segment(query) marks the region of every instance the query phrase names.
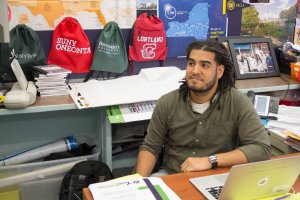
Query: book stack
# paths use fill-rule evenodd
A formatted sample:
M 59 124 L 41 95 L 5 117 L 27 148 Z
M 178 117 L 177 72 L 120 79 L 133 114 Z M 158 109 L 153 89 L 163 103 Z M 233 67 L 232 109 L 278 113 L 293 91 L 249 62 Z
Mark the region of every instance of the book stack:
M 35 81 L 35 84 L 39 93 L 41 97 L 54 96 L 64 95 L 68 95 L 69 93 L 67 89 L 67 81 L 66 83 L 67 76 L 72 72 L 69 70 L 56 65 L 44 65 L 42 66 L 36 66 L 32 67 Z
M 285 130 L 282 132 L 288 136 L 284 141 L 284 143 L 288 144 L 291 147 L 297 150 L 298 151 L 300 151 L 300 128 L 292 128 L 292 130 Z

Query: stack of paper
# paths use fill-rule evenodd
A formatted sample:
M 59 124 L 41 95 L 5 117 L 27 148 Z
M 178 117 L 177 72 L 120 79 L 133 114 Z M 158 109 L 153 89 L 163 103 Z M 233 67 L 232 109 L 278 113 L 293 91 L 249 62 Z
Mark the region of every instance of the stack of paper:
M 92 184 L 89 187 L 94 199 L 117 200 L 115 199 L 130 200 L 155 200 L 159 199 L 166 200 L 179 200 L 180 198 L 165 184 L 161 178 L 151 177 L 149 178 L 144 178 L 124 179 L 126 180 L 121 179 L 98 183 Z
M 300 107 L 280 105 L 278 114 L 272 114 L 272 115 L 277 117 L 277 120 L 271 120 L 267 122 L 266 127 L 284 138 L 284 142 L 290 146 L 291 147 L 299 151 L 300 151 L 300 118 L 299 120 Z
M 286 130 L 282 132 L 288 136 L 289 137 L 285 138 L 284 143 L 288 144 L 291 147 L 297 150 L 298 151 L 300 151 L 300 134 L 289 130 Z
M 112 155 L 115 156 L 131 152 L 136 151 L 143 142 L 145 137 L 148 124 L 148 122 L 139 122 L 132 124 L 133 123 L 128 123 L 120 124 L 117 126 L 115 126 L 112 132 Z
M 49 96 L 68 95 L 69 93 L 67 89 L 66 78 L 71 72 L 71 71 L 56 65 L 47 65 L 43 66 L 35 66 L 36 69 L 34 73 L 35 79 L 35 84 L 39 93 L 41 97 Z
M 131 152 L 135 150 L 139 149 L 139 147 L 143 142 L 143 141 L 141 138 L 140 140 L 125 142 L 119 143 L 121 144 L 117 143 L 114 143 L 112 146 L 112 154 L 113 158 L 115 156 L 129 152 Z

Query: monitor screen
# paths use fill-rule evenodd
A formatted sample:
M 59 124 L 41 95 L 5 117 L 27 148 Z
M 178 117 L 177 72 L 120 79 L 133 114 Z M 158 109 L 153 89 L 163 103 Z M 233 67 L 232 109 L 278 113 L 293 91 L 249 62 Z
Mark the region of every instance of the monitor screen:
M 8 7 L 7 0 L 0 0 L 0 33 L 0 43 L 8 43 L 10 42 L 9 31 L 8 11 Z

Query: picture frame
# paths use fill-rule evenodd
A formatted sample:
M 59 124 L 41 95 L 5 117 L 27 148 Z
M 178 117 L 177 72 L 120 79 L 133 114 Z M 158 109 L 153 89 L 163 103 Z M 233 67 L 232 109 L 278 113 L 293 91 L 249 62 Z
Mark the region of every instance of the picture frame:
M 223 44 L 226 48 L 231 59 L 232 59 L 231 55 L 231 51 L 230 49 L 228 40 L 231 39 L 241 39 L 248 38 L 246 39 L 251 38 L 263 38 L 260 36 L 225 36 L 223 37 L 218 37 L 217 40 L 218 42 Z
M 280 76 L 280 73 L 276 57 L 272 43 L 272 41 L 270 38 L 256 37 L 245 37 L 243 38 L 228 38 L 228 44 L 230 49 L 231 55 L 232 60 L 235 67 L 236 74 L 238 81 L 239 79 L 262 78 L 267 77 Z

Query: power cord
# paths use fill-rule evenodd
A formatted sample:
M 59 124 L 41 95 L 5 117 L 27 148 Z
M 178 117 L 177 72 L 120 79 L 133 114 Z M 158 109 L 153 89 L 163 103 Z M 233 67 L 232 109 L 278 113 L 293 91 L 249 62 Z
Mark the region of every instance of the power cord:
M 282 77 L 282 75 L 280 75 L 280 78 L 287 83 L 288 87 L 286 91 L 286 93 L 284 97 L 282 97 L 284 98 L 279 101 L 284 101 L 288 94 L 290 90 L 290 82 Z

